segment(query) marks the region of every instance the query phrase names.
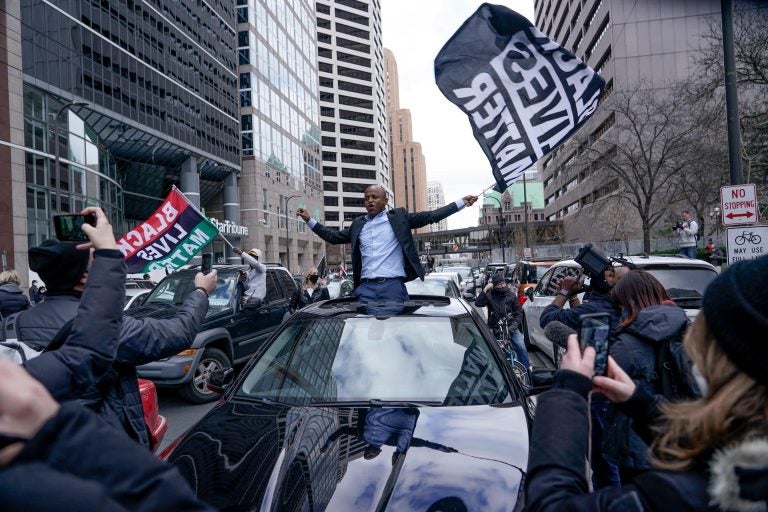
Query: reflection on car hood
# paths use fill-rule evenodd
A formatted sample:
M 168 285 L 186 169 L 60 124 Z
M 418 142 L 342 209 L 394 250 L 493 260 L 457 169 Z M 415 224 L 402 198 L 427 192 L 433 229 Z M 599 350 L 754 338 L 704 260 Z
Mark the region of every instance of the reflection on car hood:
M 516 405 L 492 406 L 431 407 L 415 409 L 399 409 L 417 417 L 409 447 L 404 451 L 396 447 L 402 440 L 381 445 L 381 452 L 374 456 L 365 450 L 375 440 L 361 432 L 361 419 L 382 408 L 295 407 L 232 401 L 217 406 L 189 432 L 168 457 L 180 470 L 200 498 L 221 509 L 302 510 L 427 510 L 436 503 L 436 510 L 512 510 L 519 493 L 528 453 L 528 430 L 523 408 Z

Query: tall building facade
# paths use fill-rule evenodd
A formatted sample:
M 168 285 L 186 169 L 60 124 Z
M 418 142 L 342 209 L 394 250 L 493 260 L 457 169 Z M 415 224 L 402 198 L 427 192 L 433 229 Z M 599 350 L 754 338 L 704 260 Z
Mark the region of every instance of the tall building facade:
M 294 213 L 300 207 L 309 210 L 314 218 L 323 219 L 323 203 L 320 136 L 320 109 L 318 84 L 315 6 L 312 0 L 290 2 L 259 0 L 237 1 L 237 46 L 242 162 L 242 172 L 240 181 L 242 222 L 249 230 L 243 246 L 261 248 L 264 261 L 279 262 L 296 273 L 318 263 L 324 251 L 324 243 L 312 233 Z
M 0 155 L 3 161 L 0 172 L 0 199 L 0 244 L 6 255 L 3 266 L 14 267 L 26 278 L 28 247 L 53 236 L 52 215 L 79 211 L 86 205 L 102 206 L 119 235 L 148 217 L 174 185 L 178 185 L 194 203 L 203 207 L 223 194 L 237 202 L 237 175 L 240 169 L 234 4 L 219 1 L 195 3 L 162 1 L 95 2 L 79 1 L 24 0 L 0 5 L 2 51 L 0 79 L 6 85 L 0 91 Z M 225 251 L 223 242 L 217 240 L 212 249 L 222 259 Z
M 667 87 L 669 82 L 689 77 L 692 70 L 691 59 L 706 43 L 701 36 L 711 21 L 720 19 L 720 2 L 715 0 L 684 0 L 672 2 L 652 2 L 628 0 L 535 0 L 535 24 L 546 35 L 574 53 L 602 76 L 606 82 L 606 95 L 634 87 L 642 81 L 651 88 L 661 90 Z M 634 221 L 636 214 L 614 201 L 594 202 L 611 193 L 611 189 L 594 177 L 594 164 L 588 165 L 584 146 L 566 143 L 541 159 L 537 164 L 544 183 L 546 220 L 563 220 L 566 241 L 603 240 L 615 237 L 619 222 L 625 223 L 621 229 L 635 236 L 641 236 L 639 223 Z M 589 136 L 590 145 L 617 127 L 614 114 L 599 109 L 579 132 Z M 568 166 L 584 168 L 577 174 L 566 172 Z M 605 222 L 593 222 L 602 218 Z
M 427 210 L 433 210 L 446 205 L 442 183 L 438 181 L 427 181 Z M 447 219 L 443 219 L 437 223 L 429 225 L 429 231 L 432 232 L 446 231 L 448 228 L 447 223 Z
M 395 57 L 390 50 L 384 48 L 384 60 L 387 122 L 389 142 L 390 185 L 394 193 L 394 207 L 402 207 L 411 212 L 424 211 L 427 206 L 427 193 L 426 164 L 420 143 L 413 141 L 412 123 L 410 111 L 406 109 L 400 108 L 399 95 L 399 81 Z M 426 232 L 431 231 L 429 227 L 420 228 L 417 232 Z
M 323 185 L 325 210 L 323 223 L 332 228 L 341 228 L 352 219 L 365 213 L 363 194 L 368 186 L 374 184 L 383 186 L 387 192 L 391 193 L 388 158 L 385 95 L 381 31 L 380 0 L 316 0 L 319 79 Z

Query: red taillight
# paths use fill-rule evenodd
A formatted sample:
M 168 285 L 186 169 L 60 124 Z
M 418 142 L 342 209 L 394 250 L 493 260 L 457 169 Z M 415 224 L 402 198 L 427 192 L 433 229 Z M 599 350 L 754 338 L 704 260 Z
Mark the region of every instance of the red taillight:
M 524 294 L 526 293 L 519 293 L 518 296 L 518 298 L 520 306 L 521 306 L 526 302 L 527 298 L 528 297 Z

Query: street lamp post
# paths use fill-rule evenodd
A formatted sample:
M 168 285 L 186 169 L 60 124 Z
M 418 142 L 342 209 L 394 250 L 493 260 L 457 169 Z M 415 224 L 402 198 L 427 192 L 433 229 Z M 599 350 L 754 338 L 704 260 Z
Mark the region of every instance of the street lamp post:
M 290 272 L 290 242 L 291 244 L 290 226 L 289 203 L 291 199 L 301 197 L 300 195 L 293 195 L 288 197 L 285 201 L 286 219 L 286 226 L 287 248 L 287 262 L 286 267 Z
M 54 127 L 54 148 L 55 166 L 56 188 L 56 210 L 61 211 L 61 184 L 60 180 L 61 174 L 60 170 L 59 141 L 59 133 L 58 120 L 62 113 L 64 113 L 69 108 L 88 105 L 88 103 L 83 101 L 72 101 L 61 106 L 53 117 Z
M 499 242 L 502 253 L 502 263 L 506 263 L 505 254 L 505 222 L 502 205 L 500 200 L 492 196 L 485 196 L 485 198 L 495 200 L 499 205 L 500 212 L 499 225 L 499 234 L 500 238 Z M 490 241 L 490 227 L 489 229 L 489 243 Z

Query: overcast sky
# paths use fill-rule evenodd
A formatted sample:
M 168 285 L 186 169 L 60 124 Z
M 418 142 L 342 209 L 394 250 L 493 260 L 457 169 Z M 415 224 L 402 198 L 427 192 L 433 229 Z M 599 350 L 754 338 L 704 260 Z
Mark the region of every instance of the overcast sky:
M 489 162 L 474 137 L 467 117 L 438 90 L 434 78 L 434 59 L 440 49 L 460 26 L 483 3 L 477 0 L 381 0 L 383 45 L 394 53 L 398 66 L 400 97 L 400 107 L 411 110 L 415 142 L 420 142 L 426 159 L 427 179 L 442 182 L 447 203 L 469 194 L 477 194 L 494 182 Z M 449 230 L 477 225 L 479 205 L 472 206 L 448 218 Z M 494 3 L 504 5 L 533 21 L 534 17 L 533 0 L 495 0 Z

